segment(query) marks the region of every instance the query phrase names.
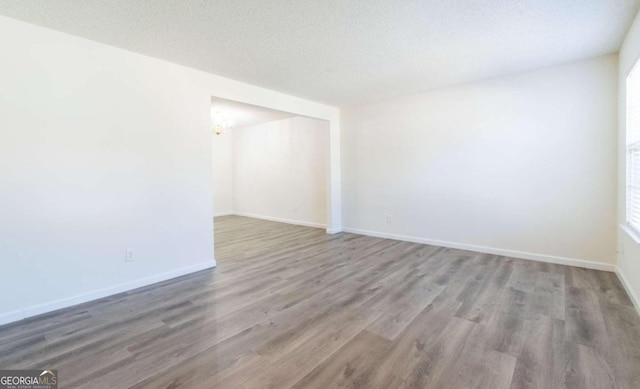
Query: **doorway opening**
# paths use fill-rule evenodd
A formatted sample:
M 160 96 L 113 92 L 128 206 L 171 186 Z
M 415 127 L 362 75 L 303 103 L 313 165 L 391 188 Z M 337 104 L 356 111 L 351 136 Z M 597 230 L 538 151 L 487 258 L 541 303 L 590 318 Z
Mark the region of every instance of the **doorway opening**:
M 242 230 L 261 228 L 266 235 L 269 229 L 296 232 L 295 228 L 268 223 L 283 223 L 288 225 L 321 228 L 322 234 L 329 228 L 330 202 L 330 129 L 328 121 L 220 98 L 212 97 L 211 102 L 212 128 L 211 140 L 212 154 L 212 183 L 216 256 L 219 266 L 224 263 L 224 254 L 217 249 L 224 249 L 225 240 L 248 238 L 249 234 L 243 236 Z

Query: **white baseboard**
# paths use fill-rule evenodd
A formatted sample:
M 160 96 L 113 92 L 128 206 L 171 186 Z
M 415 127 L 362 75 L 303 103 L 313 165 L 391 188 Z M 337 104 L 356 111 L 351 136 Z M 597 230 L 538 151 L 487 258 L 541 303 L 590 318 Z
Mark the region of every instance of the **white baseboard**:
M 8 324 L 22 320 L 27 317 L 24 316 L 22 311 L 15 311 L 0 315 L 0 325 Z
M 326 233 L 329 234 L 334 234 L 342 232 L 344 230 L 340 227 L 338 228 L 326 228 Z
M 315 223 L 311 222 L 280 218 L 268 216 L 254 214 L 250 213 L 238 212 L 234 212 L 235 215 L 265 220 L 278 222 L 303 226 L 319 228 L 326 228 L 326 224 Z
M 640 313 L 640 300 L 633 290 L 630 286 L 630 284 L 625 277 L 621 270 L 617 265 L 615 271 L 615 272 L 621 282 L 627 293 L 634 305 L 639 315 Z
M 214 267 L 216 266 L 216 261 L 213 260 L 168 272 L 151 276 L 87 293 L 53 301 L 25 308 L 21 310 L 7 313 L 0 315 L 0 325 L 6 324 L 42 314 L 65 308 L 135 289 L 192 273 Z
M 453 242 L 430 239 L 394 234 L 351 228 L 342 228 L 346 232 L 382 238 L 398 240 L 451 248 L 510 257 L 571 266 L 614 272 L 616 268 L 615 264 L 610 264 L 580 259 L 569 258 L 512 250 Z
M 234 215 L 234 212 L 232 211 L 225 211 L 227 212 L 214 213 L 213 217 L 218 217 L 225 216 Z

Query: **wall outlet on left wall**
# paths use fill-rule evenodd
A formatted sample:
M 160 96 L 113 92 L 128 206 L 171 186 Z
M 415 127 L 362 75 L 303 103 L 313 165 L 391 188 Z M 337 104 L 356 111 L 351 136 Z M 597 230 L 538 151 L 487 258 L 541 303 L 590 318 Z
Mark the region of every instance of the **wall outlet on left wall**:
M 135 251 L 132 249 L 126 249 L 125 254 L 125 262 L 133 262 L 135 259 Z

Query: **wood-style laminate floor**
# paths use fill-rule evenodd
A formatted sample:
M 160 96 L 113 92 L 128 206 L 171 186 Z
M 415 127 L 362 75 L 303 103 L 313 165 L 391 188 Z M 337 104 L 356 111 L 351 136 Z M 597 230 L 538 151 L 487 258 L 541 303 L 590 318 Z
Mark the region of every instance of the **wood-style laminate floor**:
M 231 216 L 215 219 L 217 269 L 194 274 L 0 328 L 0 368 L 58 368 L 60 388 L 278 388 L 640 388 L 640 319 L 615 274 L 350 234 L 326 235 L 323 230 Z

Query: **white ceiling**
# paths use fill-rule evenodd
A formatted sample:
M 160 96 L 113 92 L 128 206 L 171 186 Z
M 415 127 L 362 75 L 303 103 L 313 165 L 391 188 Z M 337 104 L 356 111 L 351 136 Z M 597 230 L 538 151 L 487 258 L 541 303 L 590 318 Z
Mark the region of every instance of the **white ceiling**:
M 258 0 L 136 0 L 1 0 L 0 14 L 250 83 L 338 106 L 374 101 L 464 82 L 478 80 L 617 52 L 625 34 L 638 10 L 640 0 Z
M 224 119 L 229 121 L 232 128 L 237 128 L 262 123 L 283 119 L 295 116 L 294 114 L 271 109 L 214 97 L 211 101 L 213 112 L 219 112 Z

